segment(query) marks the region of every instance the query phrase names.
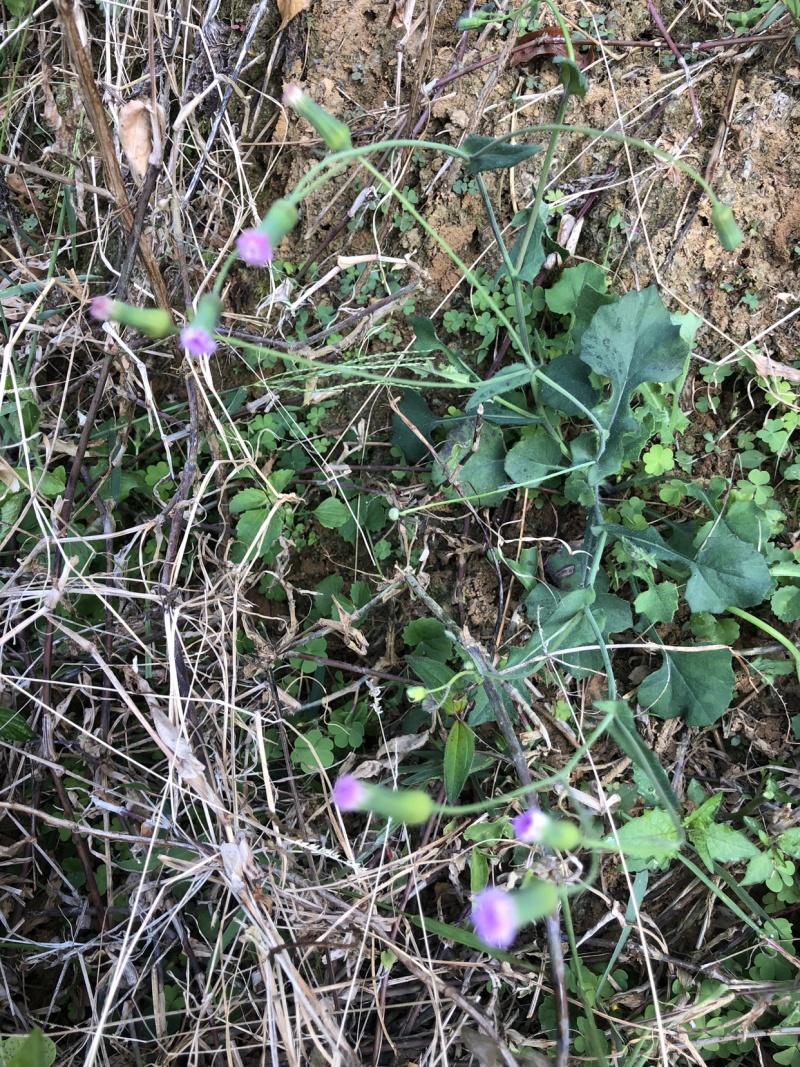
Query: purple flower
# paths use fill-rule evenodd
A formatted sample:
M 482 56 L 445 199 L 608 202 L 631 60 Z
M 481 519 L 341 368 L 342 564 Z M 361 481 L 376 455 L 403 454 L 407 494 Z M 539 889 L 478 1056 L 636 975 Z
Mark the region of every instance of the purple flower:
M 90 313 L 92 317 L 100 321 L 107 321 L 114 317 L 117 302 L 106 295 L 98 296 L 93 298 L 90 305 Z
M 531 844 L 541 843 L 550 820 L 542 811 L 534 809 L 529 809 L 511 820 L 515 835 L 520 842 Z
M 236 245 L 241 259 L 248 265 L 254 267 L 266 267 L 273 259 L 273 251 L 269 236 L 258 229 L 252 228 L 243 231 L 236 241 Z
M 218 345 L 208 330 L 194 325 L 190 325 L 183 329 L 180 336 L 182 347 L 195 357 L 203 357 L 212 355 Z
M 478 937 L 491 947 L 508 948 L 513 943 L 520 923 L 513 896 L 496 888 L 489 888 L 478 894 L 473 902 L 472 913 L 472 921 Z
M 352 775 L 343 775 L 338 778 L 333 788 L 333 801 L 342 812 L 348 812 L 361 810 L 367 799 L 367 790 L 363 783 Z

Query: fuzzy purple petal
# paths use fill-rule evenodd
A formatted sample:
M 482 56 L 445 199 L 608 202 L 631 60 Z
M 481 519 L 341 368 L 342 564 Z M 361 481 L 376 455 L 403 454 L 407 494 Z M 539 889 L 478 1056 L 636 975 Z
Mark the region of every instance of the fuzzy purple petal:
M 265 267 L 273 260 L 273 252 L 270 241 L 269 236 L 257 229 L 249 229 L 242 232 L 236 242 L 240 258 L 248 265 L 254 267 Z
M 530 844 L 540 843 L 549 821 L 549 817 L 539 810 L 530 809 L 512 819 L 512 824 L 516 838 L 522 842 Z
M 90 305 L 90 315 L 94 318 L 100 321 L 107 321 L 113 317 L 115 301 L 106 295 L 102 295 L 93 298 Z
M 217 347 L 217 343 L 209 332 L 203 328 L 190 325 L 181 331 L 181 344 L 192 356 L 203 357 L 212 355 Z
M 333 791 L 333 800 L 340 811 L 347 812 L 361 810 L 367 798 L 367 790 L 363 783 L 351 775 L 343 775 L 337 779 Z
M 473 902 L 472 920 L 476 933 L 486 944 L 503 949 L 510 947 L 516 936 L 518 925 L 517 913 L 512 896 L 496 888 L 489 888 L 478 894 Z

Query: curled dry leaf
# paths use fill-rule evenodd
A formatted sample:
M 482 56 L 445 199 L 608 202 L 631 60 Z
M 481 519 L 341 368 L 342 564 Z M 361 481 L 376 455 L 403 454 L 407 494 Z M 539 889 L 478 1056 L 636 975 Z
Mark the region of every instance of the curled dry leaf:
M 545 27 L 523 35 L 518 39 L 511 54 L 509 65 L 514 66 L 524 64 L 536 59 L 559 57 L 568 58 L 568 51 L 563 34 L 557 27 Z M 575 62 L 579 68 L 583 69 L 595 59 L 591 48 L 585 55 L 575 51 Z
M 770 358 L 760 353 L 751 353 L 746 353 L 753 363 L 757 374 L 765 378 L 775 377 L 794 382 L 800 381 L 800 369 L 789 367 Z
M 398 761 L 408 753 L 424 746 L 428 742 L 429 732 L 427 730 L 420 733 L 411 735 L 403 735 L 390 739 L 381 745 L 377 753 L 377 757 L 388 756 Z
M 215 807 L 217 802 L 213 791 L 208 783 L 202 763 L 194 754 L 188 739 L 180 734 L 178 730 L 156 705 L 152 704 L 150 708 L 156 730 L 163 744 L 173 757 L 176 771 L 185 784 L 192 789 L 204 800 Z
M 150 102 L 141 98 L 129 101 L 119 109 L 119 133 L 120 143 L 134 178 L 138 182 L 142 181 L 150 164 L 160 163 L 162 152 L 163 114 L 160 107 L 158 115 L 154 114 Z
M 310 8 L 312 0 L 278 0 L 278 9 L 281 16 L 281 23 L 279 29 L 283 30 L 296 16 Z
M 4 485 L 6 490 L 12 493 L 16 493 L 20 487 L 20 482 L 13 468 L 8 464 L 6 460 L 0 457 L 0 484 Z

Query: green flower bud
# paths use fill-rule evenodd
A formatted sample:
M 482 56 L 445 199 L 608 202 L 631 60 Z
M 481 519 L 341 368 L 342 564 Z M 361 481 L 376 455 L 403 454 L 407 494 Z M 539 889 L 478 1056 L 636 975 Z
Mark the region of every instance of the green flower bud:
M 297 114 L 306 119 L 320 135 L 328 148 L 335 152 L 351 149 L 352 145 L 349 128 L 343 123 L 332 116 L 310 98 L 296 85 L 289 85 L 284 92 L 284 103 L 293 108 Z
M 459 32 L 463 32 L 473 30 L 481 30 L 485 25 L 485 20 L 479 17 L 473 16 L 464 16 L 459 19 L 456 24 L 456 28 Z
M 428 821 L 434 810 L 434 802 L 428 794 L 421 790 L 395 791 L 372 785 L 366 785 L 366 797 L 361 808 L 408 825 L 418 825 Z
M 571 851 L 577 848 L 581 841 L 580 831 L 575 823 L 565 820 L 550 820 L 542 836 L 542 845 L 561 851 Z
M 224 306 L 223 302 L 217 293 L 212 292 L 205 295 L 199 300 L 196 314 L 193 319 L 191 325 L 211 332 L 215 330 L 219 322 Z
M 715 228 L 723 248 L 727 251 L 733 251 L 741 244 L 744 238 L 742 232 L 735 219 L 730 206 L 719 201 L 714 204 L 711 215 L 711 221 Z
M 558 903 L 558 898 L 554 885 L 548 881 L 531 876 L 530 880 L 526 880 L 522 887 L 511 894 L 515 908 L 518 924 L 521 928 L 528 923 L 534 922 L 555 911 Z
M 101 321 L 111 320 L 133 328 L 151 338 L 160 339 L 177 332 L 169 312 L 163 309 L 134 307 L 105 296 L 100 296 L 93 299 L 90 308 L 90 315 Z
M 408 700 L 413 703 L 421 703 L 426 697 L 429 691 L 421 686 L 412 686 L 407 689 L 406 694 Z

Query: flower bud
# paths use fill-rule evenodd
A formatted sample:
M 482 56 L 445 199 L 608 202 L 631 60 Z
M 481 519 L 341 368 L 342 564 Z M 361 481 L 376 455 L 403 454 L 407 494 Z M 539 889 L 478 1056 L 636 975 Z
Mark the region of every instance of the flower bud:
M 426 822 L 434 811 L 434 802 L 428 794 L 420 790 L 398 791 L 390 790 L 364 782 L 349 774 L 338 778 L 333 791 L 333 800 L 342 811 L 369 811 L 409 825 L 416 825 Z
M 216 349 L 217 344 L 213 336 L 218 324 L 224 305 L 218 294 L 212 292 L 205 295 L 201 298 L 198 304 L 197 312 L 190 324 L 181 333 L 181 342 L 184 348 L 192 355 L 196 357 L 211 356 Z
M 159 339 L 176 332 L 170 313 L 163 309 L 134 307 L 106 296 L 98 296 L 93 299 L 90 306 L 90 314 L 100 321 L 112 320 L 126 326 L 132 327 L 149 337 Z
M 284 92 L 284 103 L 309 122 L 319 134 L 328 148 L 336 152 L 350 149 L 352 145 L 349 128 L 343 123 L 332 116 L 310 98 L 295 84 L 287 86 Z
M 472 919 L 477 935 L 488 945 L 504 949 L 511 946 L 520 928 L 543 917 L 556 909 L 557 895 L 553 884 L 533 877 L 530 882 L 520 889 L 508 893 L 496 888 L 485 889 L 475 897 L 472 910 Z
M 486 24 L 485 19 L 475 16 L 463 16 L 456 22 L 456 29 L 460 32 L 483 29 Z
M 516 837 L 524 843 L 541 845 L 563 851 L 575 849 L 580 843 L 580 832 L 575 824 L 566 820 L 556 820 L 537 809 L 530 809 L 511 820 Z
M 425 700 L 429 691 L 421 686 L 411 686 L 406 691 L 406 695 L 408 700 L 413 703 L 420 703 Z
M 273 260 L 275 251 L 282 240 L 297 224 L 299 218 L 296 206 L 286 199 L 280 199 L 272 204 L 265 217 L 257 227 L 243 231 L 236 242 L 241 259 L 250 266 L 263 267 Z
M 735 219 L 730 206 L 719 201 L 714 204 L 711 215 L 711 219 L 723 248 L 727 251 L 733 251 L 741 244 L 744 238 L 742 232 Z

